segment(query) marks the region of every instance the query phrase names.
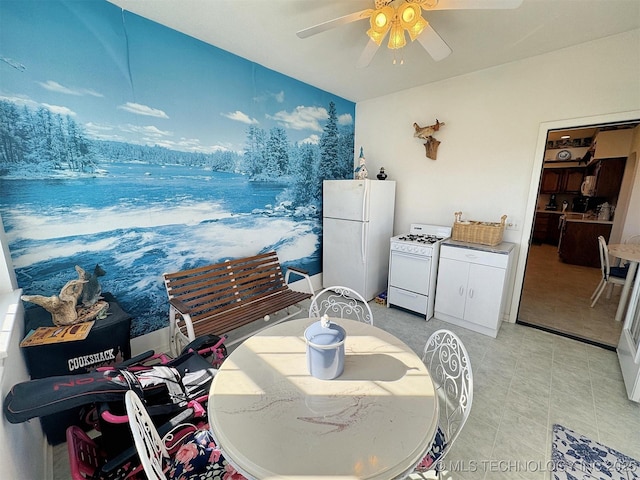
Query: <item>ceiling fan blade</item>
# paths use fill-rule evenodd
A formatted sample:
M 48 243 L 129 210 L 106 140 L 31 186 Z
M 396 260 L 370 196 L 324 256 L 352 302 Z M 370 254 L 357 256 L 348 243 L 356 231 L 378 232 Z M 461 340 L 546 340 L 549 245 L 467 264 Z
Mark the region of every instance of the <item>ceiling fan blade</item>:
M 333 19 L 299 31 L 297 33 L 298 38 L 305 38 L 345 24 L 351 23 L 363 19 L 368 19 L 373 11 L 372 9 L 368 9 L 357 12 Z
M 451 54 L 452 50 L 431 26 L 432 25 L 427 25 L 427 26 L 420 35 L 416 39 L 425 49 L 435 61 L 439 61 L 445 58 Z
M 361 54 L 356 64 L 356 68 L 364 68 L 368 66 L 379 48 L 379 45 L 374 41 L 370 39 L 365 48 Z
M 426 0 L 422 5 L 421 3 L 422 8 L 428 11 L 431 10 L 444 10 L 467 9 L 514 9 L 520 7 L 524 0 L 437 0 L 436 5 L 432 7 L 429 6 L 434 0 Z

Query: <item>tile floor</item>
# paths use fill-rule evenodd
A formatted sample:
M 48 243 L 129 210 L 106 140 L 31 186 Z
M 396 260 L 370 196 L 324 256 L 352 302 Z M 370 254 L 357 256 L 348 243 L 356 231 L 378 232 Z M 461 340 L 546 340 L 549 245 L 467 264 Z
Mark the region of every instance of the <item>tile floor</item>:
M 607 300 L 605 291 L 594 308 L 590 308 L 590 297 L 601 279 L 600 269 L 566 264 L 559 260 L 556 246 L 544 245 L 531 245 L 528 259 L 518 320 L 569 334 L 615 347 L 619 340 L 623 322 L 616 322 L 614 319 L 620 296 L 621 286 L 615 286 L 611 298 Z
M 504 323 L 495 339 L 433 319 L 428 322 L 416 315 L 370 302 L 374 314 L 375 324 L 400 338 L 420 355 L 430 333 L 440 328 L 447 328 L 457 333 L 469 351 L 474 379 L 474 397 L 470 417 L 445 462 L 449 468 L 441 478 L 458 480 L 495 479 L 547 479 L 549 475 L 546 463 L 550 458 L 552 424 L 558 423 L 640 460 L 640 405 L 627 399 L 615 352 L 521 325 Z M 70 479 L 65 444 L 54 447 L 54 480 Z

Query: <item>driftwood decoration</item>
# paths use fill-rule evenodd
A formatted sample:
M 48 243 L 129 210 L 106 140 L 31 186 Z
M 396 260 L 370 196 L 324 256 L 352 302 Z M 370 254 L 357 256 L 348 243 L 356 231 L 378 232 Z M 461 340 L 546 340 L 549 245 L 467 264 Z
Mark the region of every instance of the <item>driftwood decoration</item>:
M 61 290 L 60 294 L 47 297 L 40 295 L 21 295 L 22 300 L 40 305 L 52 315 L 53 323 L 57 326 L 61 326 L 70 325 L 78 322 L 78 317 L 76 309 L 77 302 L 82 292 L 86 280 L 77 279 L 67 282 Z
M 437 156 L 437 151 L 438 147 L 441 142 L 436 139 L 433 137 L 428 137 L 427 141 L 424 145 L 426 150 L 426 156 L 432 160 L 436 160 Z
M 97 278 L 103 276 L 107 273 L 97 263 L 92 274 L 86 271 L 76 264 L 75 269 L 78 274 L 80 280 L 85 280 L 86 282 L 83 288 L 80 300 L 84 307 L 89 307 L 93 305 L 101 299 L 101 286 Z
M 432 125 L 421 127 L 416 123 L 413 124 L 415 132 L 414 137 L 420 138 L 426 140 L 424 144 L 426 151 L 426 156 L 432 160 L 436 160 L 438 147 L 441 142 L 432 135 L 439 130 L 441 126 L 446 124 L 436 119 L 436 123 Z

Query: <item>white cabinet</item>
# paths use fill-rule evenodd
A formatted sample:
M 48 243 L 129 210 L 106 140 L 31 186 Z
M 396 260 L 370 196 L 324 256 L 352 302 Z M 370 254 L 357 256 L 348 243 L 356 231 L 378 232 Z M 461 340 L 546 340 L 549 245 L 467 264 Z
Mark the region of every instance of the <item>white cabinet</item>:
M 499 329 L 505 305 L 504 287 L 509 275 L 514 255 L 514 244 L 505 242 L 492 247 L 448 240 L 441 247 L 436 292 L 435 317 L 443 320 L 495 338 Z
M 623 129 L 619 130 L 615 130 L 599 132 L 595 139 L 595 146 L 594 159 L 625 157 L 625 158 L 629 155 L 631 148 L 632 140 L 635 129 Z

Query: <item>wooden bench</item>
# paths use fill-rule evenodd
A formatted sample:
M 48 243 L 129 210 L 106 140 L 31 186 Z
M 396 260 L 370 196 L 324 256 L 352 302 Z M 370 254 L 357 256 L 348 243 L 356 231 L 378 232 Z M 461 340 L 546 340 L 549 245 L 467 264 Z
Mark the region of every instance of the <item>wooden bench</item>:
M 270 316 L 282 311 L 286 312 L 285 316 L 257 329 L 249 334 L 229 342 L 229 346 L 246 338 L 268 326 L 279 323 L 300 313 L 302 309 L 298 303 L 311 297 L 313 293 L 313 287 L 306 271 L 288 266 L 285 278 L 275 251 L 250 257 L 230 260 L 219 263 L 163 275 L 170 305 L 170 332 L 172 354 L 177 355 L 182 347 L 199 336 L 207 334 L 222 335 L 260 319 L 270 321 Z M 294 291 L 288 286 L 290 273 L 306 278 L 310 293 Z M 296 307 L 292 314 L 290 308 L 294 306 Z

